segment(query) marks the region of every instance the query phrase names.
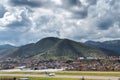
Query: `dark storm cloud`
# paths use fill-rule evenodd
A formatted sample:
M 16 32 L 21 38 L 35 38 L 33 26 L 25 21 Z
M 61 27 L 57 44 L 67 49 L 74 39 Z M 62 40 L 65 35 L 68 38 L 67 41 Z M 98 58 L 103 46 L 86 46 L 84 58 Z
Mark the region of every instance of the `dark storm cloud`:
M 71 12 L 72 16 L 70 16 L 74 19 L 83 19 L 87 17 L 88 17 L 88 10 L 89 6 L 94 5 L 97 3 L 97 0 L 84 0 L 86 1 L 83 3 L 81 0 L 62 0 L 63 6 L 62 4 L 63 9 L 67 10 L 67 11 Z M 85 2 L 86 4 L 87 2 L 87 5 L 84 5 Z
M 63 3 L 65 7 L 69 7 L 78 6 L 82 3 L 78 0 L 62 0 Z
M 97 0 L 86 0 L 89 4 L 90 5 L 95 5 L 97 2 Z
M 3 17 L 6 12 L 6 11 L 5 7 L 0 4 L 0 18 L 4 18 Z
M 96 20 L 96 27 L 97 27 L 101 30 L 107 30 L 111 27 L 113 27 L 116 22 L 119 22 L 120 18 L 119 20 L 118 16 L 110 16 L 112 15 L 108 16 L 106 15 L 105 17 L 99 18 Z
M 11 5 L 16 6 L 24 6 L 35 7 L 39 7 L 43 5 L 42 3 L 41 5 L 41 0 L 11 0 L 9 1 Z
M 99 29 L 104 30 L 106 30 L 113 26 L 114 21 L 113 23 L 113 21 L 109 19 L 107 19 L 99 21 L 97 25 Z
M 88 11 L 89 10 L 85 9 L 82 11 L 72 11 L 73 15 L 72 13 L 72 18 L 77 19 L 82 19 L 87 17 L 88 15 Z
M 20 16 L 21 16 L 21 20 L 19 21 L 17 20 L 12 22 L 7 25 L 7 27 L 11 28 L 12 26 L 13 28 L 26 27 L 31 26 L 31 22 L 26 15 L 25 11 L 24 13 L 23 11 Z
M 105 17 L 99 18 L 96 20 L 97 27 L 102 30 L 108 30 L 109 28 L 114 26 L 114 24 L 119 23 L 116 25 L 120 24 L 120 16 L 116 16 L 116 14 L 113 14 L 113 17 L 112 14 L 108 17 L 106 17 L 107 15 Z
M 106 7 L 108 7 L 108 8 L 107 8 L 102 11 L 104 12 L 104 15 L 101 16 L 100 18 L 97 18 L 96 22 L 97 22 L 97 27 L 102 30 L 108 30 L 109 28 L 114 27 L 116 25 L 120 27 L 119 25 L 120 24 L 120 15 L 119 15 L 120 14 L 119 8 L 120 9 L 120 5 L 119 2 L 120 2 L 120 0 L 106 0 L 105 3 L 108 4 Z M 108 5 L 110 6 L 108 7 Z M 104 6 L 105 6 L 105 5 Z M 102 14 L 102 13 L 101 13 Z
M 67 10 L 67 11 L 71 12 L 72 16 L 71 14 L 71 18 L 78 19 L 86 18 L 88 15 L 88 8 L 86 6 L 82 5 L 81 1 L 79 0 L 62 0 L 63 6 L 62 4 L 63 9 Z
M 105 2 L 110 5 L 114 6 L 115 4 L 116 3 L 120 1 L 118 0 L 106 0 Z

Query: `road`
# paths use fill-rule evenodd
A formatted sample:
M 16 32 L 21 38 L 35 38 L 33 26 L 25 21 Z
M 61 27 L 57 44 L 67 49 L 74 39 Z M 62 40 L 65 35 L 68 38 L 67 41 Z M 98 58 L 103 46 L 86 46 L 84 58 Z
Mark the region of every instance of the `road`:
M 0 76 L 11 76 L 16 77 L 14 76 L 18 77 L 16 76 L 23 77 L 48 77 L 50 76 L 45 75 L 31 74 L 0 74 Z M 113 77 L 99 76 L 85 76 L 83 77 L 86 79 L 92 79 L 105 80 L 119 80 L 120 78 L 120 77 Z M 76 78 L 81 79 L 83 76 L 79 76 L 71 75 L 54 75 L 56 76 L 52 76 L 50 77 L 58 78 Z

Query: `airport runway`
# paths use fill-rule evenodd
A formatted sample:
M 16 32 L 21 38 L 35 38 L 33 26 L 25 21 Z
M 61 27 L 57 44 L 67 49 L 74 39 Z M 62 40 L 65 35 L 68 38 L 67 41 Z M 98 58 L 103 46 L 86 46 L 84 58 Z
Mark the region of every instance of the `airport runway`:
M 31 74 L 0 74 L 0 76 L 11 76 L 16 77 L 14 76 L 18 77 L 16 76 L 23 77 L 47 77 L 60 78 L 76 78 L 81 79 L 83 77 L 86 79 L 92 79 L 105 80 L 119 80 L 120 78 L 120 77 L 113 77 L 99 76 L 82 76 L 68 75 L 61 75 L 49 76 L 45 75 Z

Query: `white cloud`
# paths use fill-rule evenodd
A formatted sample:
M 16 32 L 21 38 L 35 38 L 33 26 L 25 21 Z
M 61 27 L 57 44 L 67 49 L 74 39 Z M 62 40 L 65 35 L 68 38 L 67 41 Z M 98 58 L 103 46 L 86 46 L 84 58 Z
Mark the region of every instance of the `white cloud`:
M 32 1 L 34 0 L 30 0 L 34 3 L 32 3 L 28 1 L 21 1 L 18 4 L 19 0 L 13 0 L 7 1 L 9 0 L 4 0 L 4 6 L 7 11 L 1 19 L 0 17 L 0 34 L 6 33 L 4 35 L 0 35 L 0 41 L 7 42 L 18 45 L 34 42 L 35 42 L 42 38 L 51 36 L 63 38 L 67 38 L 78 41 L 95 40 L 104 41 L 102 40 L 116 39 L 120 39 L 120 35 L 119 37 L 120 31 L 120 0 L 50 0 L 38 1 L 39 0 Z M 35 1 L 40 2 L 39 3 L 35 3 L 37 2 Z M 37 6 L 34 5 L 37 4 Z
M 50 0 L 52 1 L 57 5 L 62 5 L 62 1 L 60 0 Z

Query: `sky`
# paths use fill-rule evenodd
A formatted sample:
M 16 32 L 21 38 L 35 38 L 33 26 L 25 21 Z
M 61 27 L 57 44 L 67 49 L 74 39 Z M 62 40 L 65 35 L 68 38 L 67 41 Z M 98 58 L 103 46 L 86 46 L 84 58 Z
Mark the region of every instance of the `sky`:
M 51 37 L 66 38 L 77 41 L 82 42 L 89 40 L 97 41 L 101 41 L 112 40 L 120 39 L 120 0 L 0 0 L 0 44 L 4 44 L 21 45 L 27 44 L 39 41 L 41 39 L 47 37 Z

